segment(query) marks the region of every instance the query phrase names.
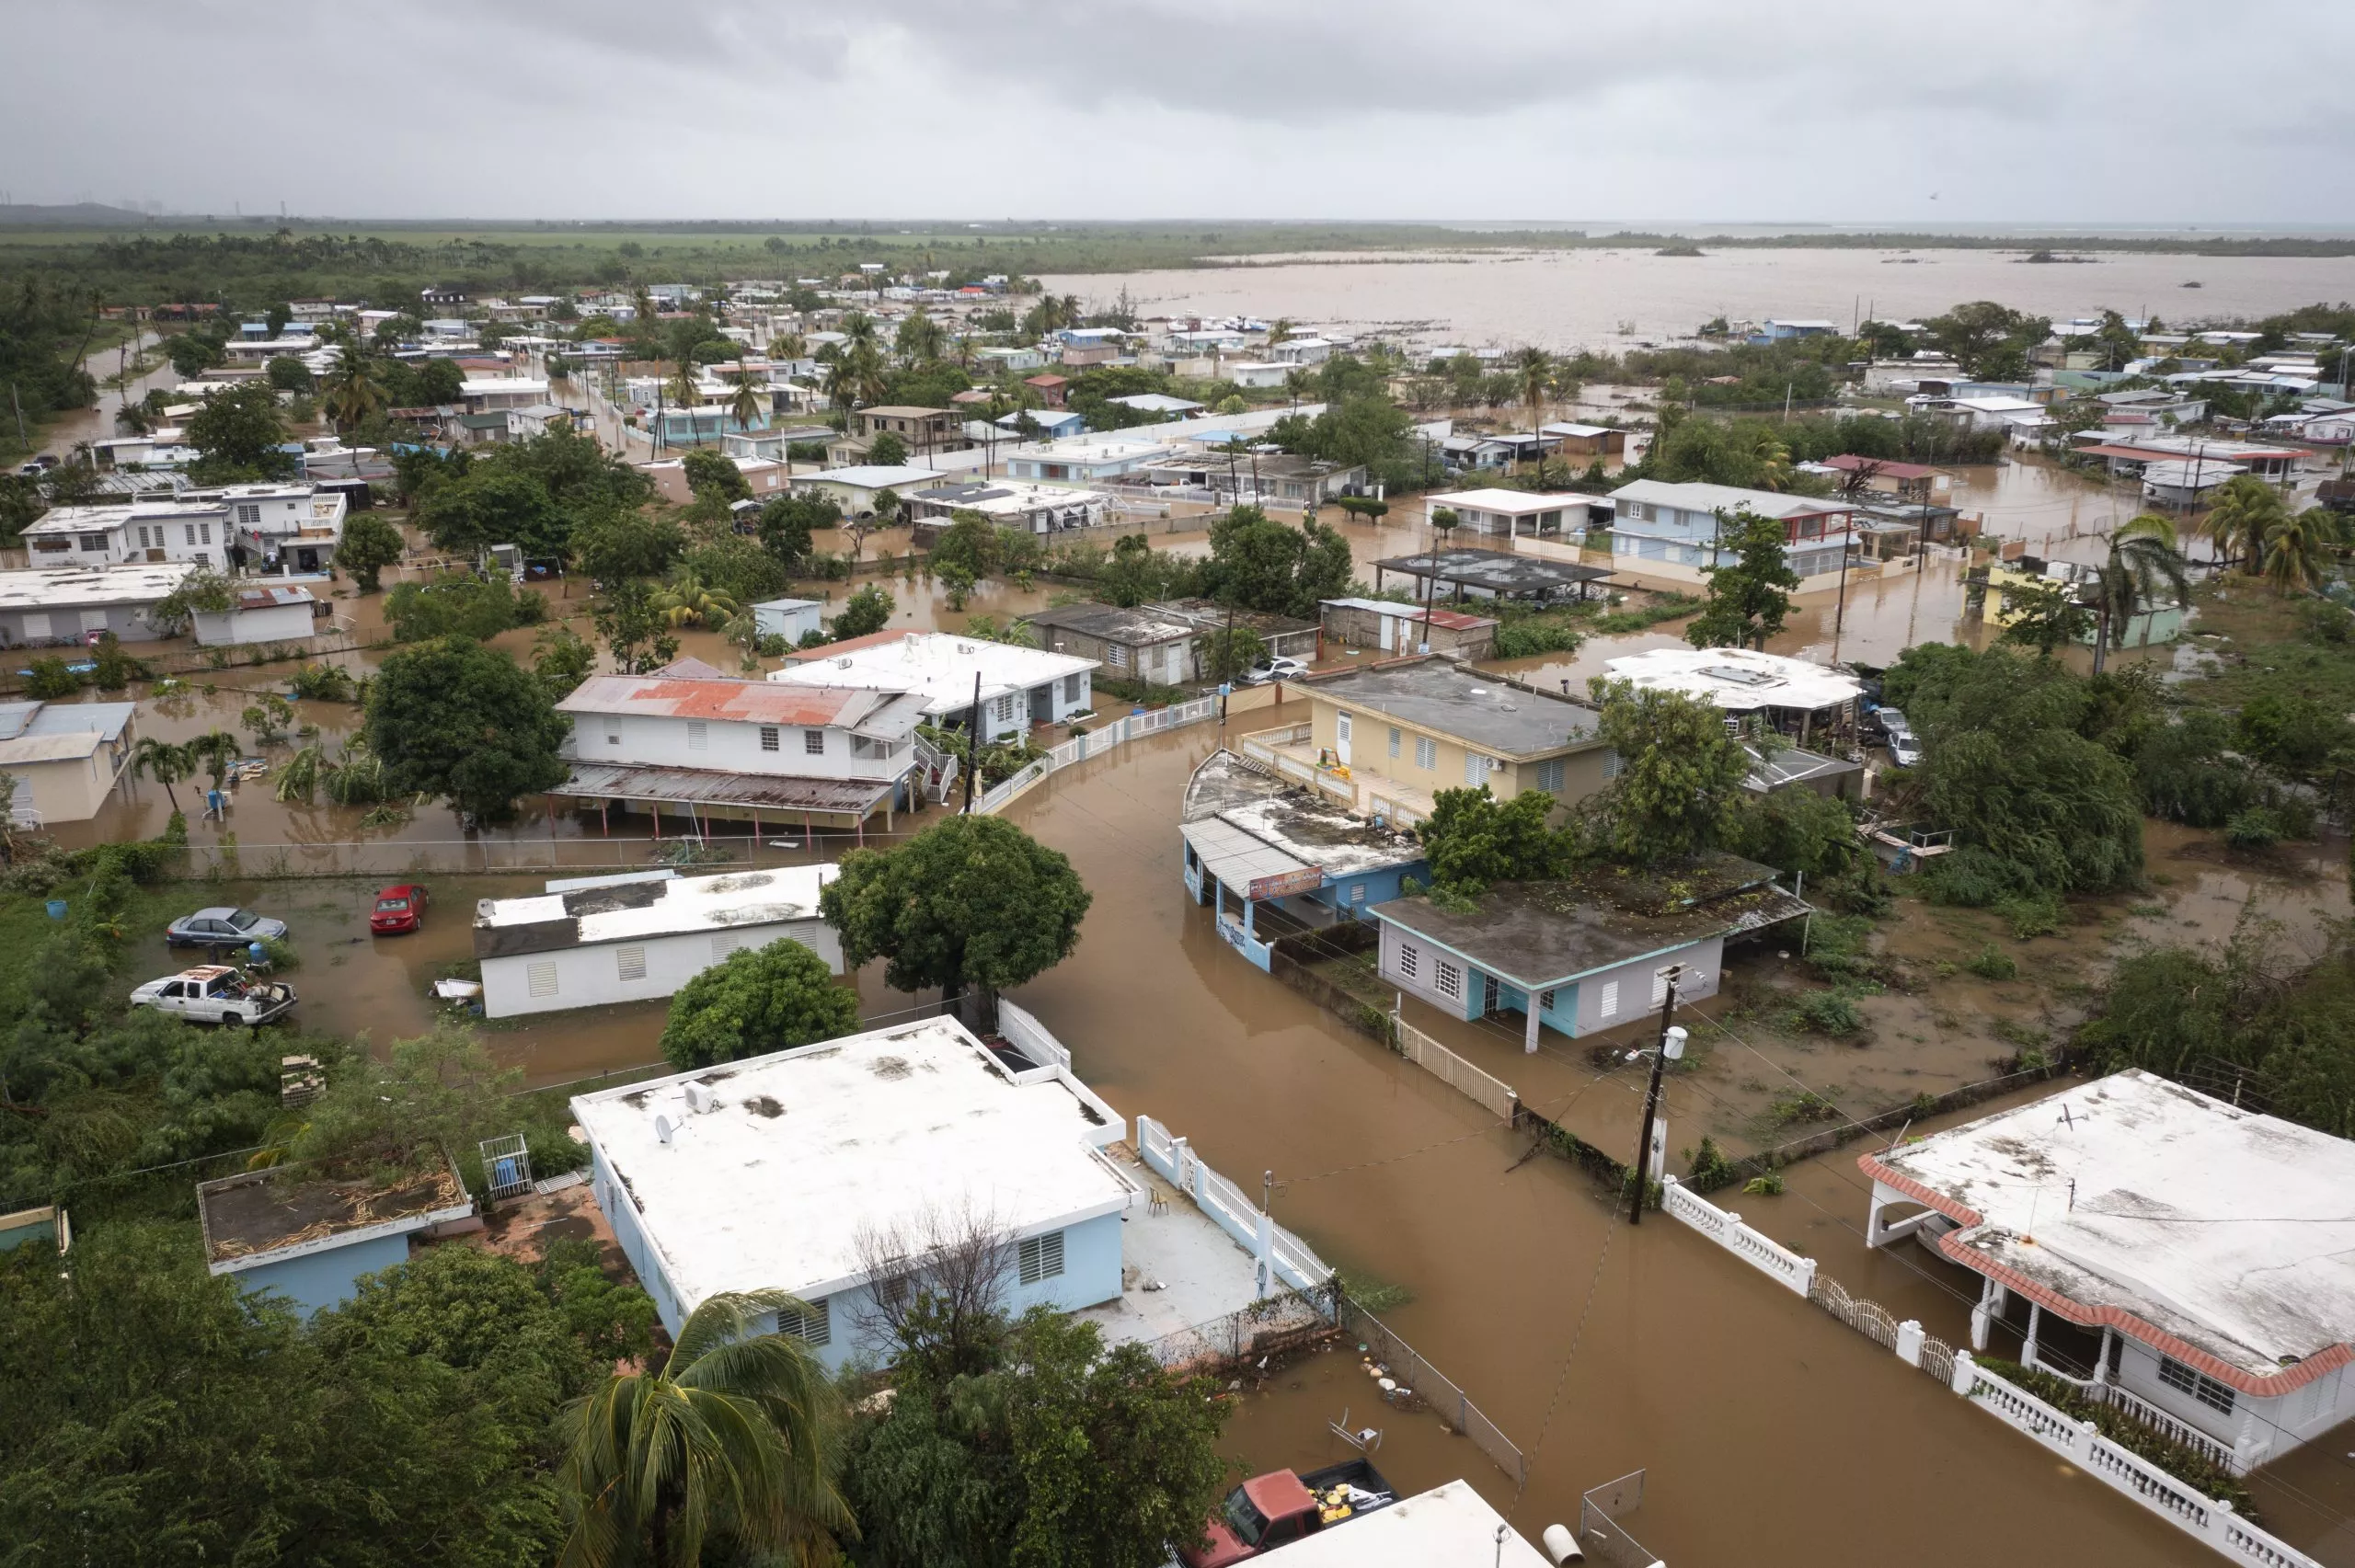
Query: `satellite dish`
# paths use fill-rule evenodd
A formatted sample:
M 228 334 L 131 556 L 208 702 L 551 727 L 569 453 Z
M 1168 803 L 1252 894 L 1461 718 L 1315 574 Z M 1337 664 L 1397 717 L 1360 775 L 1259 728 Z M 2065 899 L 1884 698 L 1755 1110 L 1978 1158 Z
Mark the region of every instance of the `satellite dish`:
M 673 1129 L 672 1125 L 667 1116 L 658 1114 L 654 1121 L 654 1127 L 658 1141 L 665 1145 L 672 1144 L 673 1137 Z

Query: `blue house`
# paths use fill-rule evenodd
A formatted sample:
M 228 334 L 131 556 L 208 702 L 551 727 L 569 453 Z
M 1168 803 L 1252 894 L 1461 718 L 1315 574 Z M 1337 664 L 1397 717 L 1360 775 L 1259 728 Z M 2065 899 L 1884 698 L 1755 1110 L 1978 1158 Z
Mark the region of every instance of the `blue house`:
M 1282 934 L 1367 919 L 1369 910 L 1401 896 L 1404 879 L 1430 875 L 1422 848 L 1414 835 L 1355 815 L 1330 798 L 1286 784 L 1256 761 L 1222 749 L 1204 761 L 1190 777 L 1181 812 L 1185 887 L 1193 902 L 1213 906 L 1221 936 L 1258 967 L 1270 968 L 1273 940 Z
M 1726 940 L 1810 913 L 1810 906 L 1774 885 L 1773 868 L 1718 852 L 1709 852 L 1683 865 L 1640 868 L 1601 866 L 1563 881 L 1495 885 L 1467 911 L 1445 909 L 1421 895 L 1384 903 L 1371 911 L 1382 926 L 1379 967 L 1382 979 L 1454 1017 L 1472 1021 L 1509 1011 L 1522 1013 L 1525 1050 L 1536 1051 L 1542 1025 L 1573 1037 L 1637 1022 L 1663 1002 L 1669 969 L 1677 967 L 1679 998 L 1691 1001 L 1717 993 Z
M 199 1185 L 196 1195 L 210 1274 L 236 1276 L 245 1288 L 281 1294 L 305 1317 L 351 1299 L 361 1276 L 399 1265 L 409 1257 L 411 1238 L 431 1229 L 469 1220 L 476 1207 L 454 1169 L 445 1164 L 388 1187 L 363 1193 L 344 1183 L 293 1179 L 282 1169 L 253 1172 Z
M 1071 1311 L 1122 1299 L 1124 1215 L 1143 1206 L 1143 1190 L 1101 1151 L 1125 1136 L 1123 1118 L 1071 1073 L 1068 1053 L 1009 1006 L 1001 1008 L 1004 1036 L 984 1041 L 950 1017 L 932 1019 L 577 1097 L 570 1104 L 592 1150 L 592 1193 L 672 1335 L 701 1303 L 718 1292 L 785 1289 L 805 1305 L 774 1326 L 804 1338 L 828 1370 L 889 1352 L 876 1296 L 919 1273 L 946 1248 L 982 1244 L 1000 1253 L 1000 1304 L 1016 1314 L 1040 1304 Z
M 1706 569 L 1717 564 L 1717 543 L 1728 519 L 1742 509 L 1784 523 L 1789 568 L 1803 579 L 1838 574 L 1854 537 L 1854 504 L 1836 498 L 1821 498 L 1696 482 L 1636 480 L 1611 492 L 1613 517 L 1608 530 L 1616 567 L 1626 571 L 1686 578 L 1700 584 Z
M 1011 432 L 1017 432 L 1025 419 L 1028 420 L 1044 439 L 1058 439 L 1085 433 L 1086 427 L 1084 416 L 1076 409 L 1041 407 L 1008 413 L 995 421 L 998 427 Z

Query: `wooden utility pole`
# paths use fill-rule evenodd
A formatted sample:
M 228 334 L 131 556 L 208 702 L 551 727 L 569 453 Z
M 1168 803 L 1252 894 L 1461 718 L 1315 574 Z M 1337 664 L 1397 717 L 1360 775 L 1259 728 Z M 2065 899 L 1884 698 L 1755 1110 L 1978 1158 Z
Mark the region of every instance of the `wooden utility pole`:
M 1671 1042 L 1672 1016 L 1683 967 L 1673 965 L 1668 969 L 1660 1018 L 1660 1036 L 1652 1056 L 1637 1149 L 1633 1162 L 1629 1224 L 1639 1226 L 1644 1207 L 1653 1131 L 1662 1086 L 1662 1078 Z M 1680 1039 L 1677 1053 L 1682 1055 Z
M 982 714 L 981 671 L 977 669 L 974 681 L 974 691 L 969 731 L 969 765 L 966 772 L 964 796 L 964 813 L 970 814 L 973 807 L 976 777 L 980 770 L 982 741 Z

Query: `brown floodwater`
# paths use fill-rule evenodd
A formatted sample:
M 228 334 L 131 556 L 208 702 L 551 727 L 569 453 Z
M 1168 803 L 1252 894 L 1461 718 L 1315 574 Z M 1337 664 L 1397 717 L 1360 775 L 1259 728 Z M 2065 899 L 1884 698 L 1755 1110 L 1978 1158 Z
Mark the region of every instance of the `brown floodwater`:
M 1620 349 L 1638 339 L 1686 337 L 1709 318 L 1827 318 L 1846 326 L 1858 315 L 1896 321 L 1939 314 L 1960 303 L 1985 299 L 2063 319 L 2112 308 L 2133 317 L 2157 315 L 2169 323 L 2261 315 L 2355 293 L 2355 259 L 2106 254 L 2089 265 L 2023 265 L 2018 254 L 1980 250 L 1722 249 L 1699 258 L 1660 258 L 1645 248 L 1420 253 L 1388 260 L 1350 256 L 1196 269 L 1041 277 L 1046 290 L 1104 306 L 1125 291 L 1140 312 L 1286 317 L 1304 326 L 1415 332 L 1427 341 Z

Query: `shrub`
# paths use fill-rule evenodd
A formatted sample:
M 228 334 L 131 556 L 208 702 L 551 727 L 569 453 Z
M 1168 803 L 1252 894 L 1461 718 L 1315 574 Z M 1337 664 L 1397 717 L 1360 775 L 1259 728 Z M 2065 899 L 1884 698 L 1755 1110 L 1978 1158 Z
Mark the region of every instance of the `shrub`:
M 1993 907 L 1996 913 L 2007 922 L 2015 937 L 2025 941 L 2058 931 L 2064 912 L 2059 898 L 2051 892 L 2034 892 L 2016 895 L 1997 899 Z
M 1744 1184 L 1741 1190 L 1746 1196 L 1780 1196 L 1786 1191 L 1785 1178 L 1778 1173 L 1770 1172 L 1752 1178 Z
M 2263 849 L 2271 847 L 2284 836 L 2280 818 L 2271 808 L 2258 805 L 2235 813 L 2224 825 L 2223 835 L 2228 843 L 2239 849 Z
M 1863 1029 L 1863 1020 L 1849 996 L 1836 990 L 1810 992 L 1798 999 L 1794 1013 L 1802 1026 L 1811 1031 L 1835 1036 L 1853 1035 Z
M 1721 1189 L 1736 1180 L 1737 1168 L 1712 1139 L 1705 1136 L 1697 1150 L 1687 1151 L 1688 1176 L 1684 1185 L 1694 1191 L 1705 1194 Z
M 1992 980 L 2002 981 L 2016 979 L 2017 972 L 2017 961 L 1990 942 L 1975 956 L 1964 963 L 1962 967 L 1977 976 Z
M 2076 1387 L 2053 1375 L 1997 1357 L 1974 1356 L 1977 1365 L 2080 1421 L 2092 1420 L 2104 1436 L 2196 1488 L 2209 1497 L 2230 1504 L 2237 1516 L 2255 1523 L 2257 1516 L 2246 1485 L 2196 1450 L 2175 1441 L 2112 1405 L 2090 1403 Z
M 44 656 L 31 660 L 28 668 L 26 692 L 29 696 L 41 700 L 58 699 L 73 695 L 80 690 L 83 679 L 70 668 L 66 659 L 56 656 Z

